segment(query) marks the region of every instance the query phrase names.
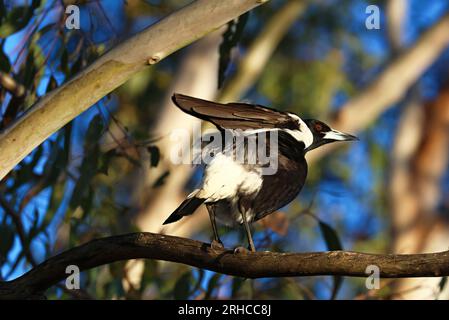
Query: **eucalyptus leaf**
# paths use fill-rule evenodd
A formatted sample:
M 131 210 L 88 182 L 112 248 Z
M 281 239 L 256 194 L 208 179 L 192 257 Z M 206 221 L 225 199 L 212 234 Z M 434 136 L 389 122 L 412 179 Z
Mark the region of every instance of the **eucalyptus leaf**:
M 331 227 L 323 221 L 319 220 L 319 226 L 327 247 L 331 251 L 339 250 L 343 250 L 339 237 L 336 231 Z M 341 286 L 344 277 L 338 276 L 333 276 L 333 286 L 331 295 L 331 299 L 335 299 Z
M 173 295 L 175 299 L 179 300 L 182 299 L 186 299 L 189 297 L 190 293 L 190 289 L 192 281 L 192 277 L 191 272 L 185 272 L 176 282 L 173 291 Z
M 227 30 L 223 35 L 223 40 L 219 48 L 219 60 L 218 83 L 218 88 L 221 88 L 224 82 L 225 78 L 225 74 L 229 66 L 231 58 L 231 53 L 233 48 L 237 45 L 240 40 L 245 26 L 248 20 L 249 11 L 241 16 L 237 19 L 229 22 L 227 26 Z

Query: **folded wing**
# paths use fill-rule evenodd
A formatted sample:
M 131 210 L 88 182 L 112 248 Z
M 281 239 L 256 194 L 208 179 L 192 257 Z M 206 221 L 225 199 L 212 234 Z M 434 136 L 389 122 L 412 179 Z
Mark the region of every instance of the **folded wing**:
M 173 102 L 183 111 L 198 118 L 212 123 L 220 129 L 239 129 L 243 130 L 256 129 L 271 129 L 275 128 L 298 129 L 298 122 L 286 113 L 271 109 L 263 106 L 243 103 L 233 103 L 223 104 L 196 98 L 180 94 L 174 94 L 172 97 Z

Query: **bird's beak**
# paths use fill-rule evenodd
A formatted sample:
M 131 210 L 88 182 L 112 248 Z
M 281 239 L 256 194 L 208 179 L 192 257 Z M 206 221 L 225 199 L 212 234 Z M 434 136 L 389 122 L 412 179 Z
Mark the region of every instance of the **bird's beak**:
M 355 136 L 332 129 L 331 131 L 326 132 L 323 138 L 323 139 L 335 141 L 349 141 L 360 140 Z

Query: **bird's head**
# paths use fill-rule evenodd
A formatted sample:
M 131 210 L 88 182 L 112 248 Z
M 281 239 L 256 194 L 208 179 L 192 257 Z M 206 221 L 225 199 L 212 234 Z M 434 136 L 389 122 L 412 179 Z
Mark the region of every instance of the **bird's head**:
M 360 140 L 355 136 L 341 132 L 331 128 L 326 124 L 318 120 L 312 119 L 306 119 L 304 121 L 312 133 L 313 137 L 313 141 L 311 145 L 310 145 L 304 150 L 307 152 L 316 148 L 322 145 L 338 141 L 347 141 Z

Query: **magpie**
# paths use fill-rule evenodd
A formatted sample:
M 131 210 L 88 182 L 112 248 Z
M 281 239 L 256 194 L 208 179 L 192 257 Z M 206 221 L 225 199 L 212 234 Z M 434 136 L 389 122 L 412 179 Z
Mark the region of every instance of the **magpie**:
M 283 112 L 263 106 L 243 103 L 231 103 L 223 104 L 175 93 L 172 97 L 173 103 L 183 111 L 191 115 L 214 124 L 222 134 L 227 130 L 242 130 L 252 133 L 276 131 L 278 148 L 277 157 L 278 163 L 276 173 L 268 175 L 262 174 L 262 165 L 237 162 L 233 156 L 223 152 L 217 152 L 205 169 L 202 186 L 191 193 L 165 221 L 164 225 L 178 221 L 183 217 L 193 214 L 196 209 L 204 203 L 208 210 L 213 232 L 212 248 L 224 247 L 218 235 L 216 220 L 227 225 L 243 225 L 248 239 L 250 250 L 254 252 L 255 248 L 249 224 L 258 220 L 286 205 L 298 195 L 304 185 L 308 170 L 305 154 L 309 151 L 328 143 L 339 141 L 347 141 L 358 140 L 355 136 L 341 132 L 331 128 L 323 122 L 313 119 L 302 119 L 296 114 L 289 112 Z

